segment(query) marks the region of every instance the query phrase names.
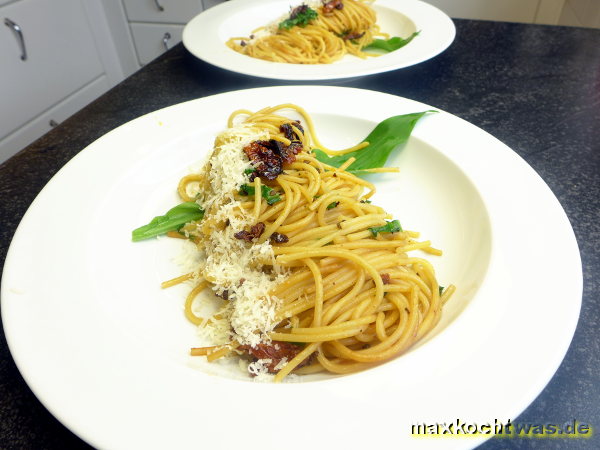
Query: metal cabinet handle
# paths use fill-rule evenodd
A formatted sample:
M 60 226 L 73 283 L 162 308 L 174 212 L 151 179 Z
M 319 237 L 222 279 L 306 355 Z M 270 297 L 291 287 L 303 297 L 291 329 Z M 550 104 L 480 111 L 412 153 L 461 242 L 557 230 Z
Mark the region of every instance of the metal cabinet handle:
M 4 24 L 13 30 L 19 44 L 21 52 L 21 60 L 25 61 L 27 58 L 27 54 L 23 35 L 21 27 L 10 19 L 5 17 Z
M 158 10 L 162 12 L 163 10 L 164 12 L 164 8 L 159 2 L 159 0 L 154 0 L 156 6 Z
M 171 38 L 171 34 L 168 32 L 167 31 L 164 35 L 162 40 L 165 50 L 169 50 L 168 43 L 168 42 Z

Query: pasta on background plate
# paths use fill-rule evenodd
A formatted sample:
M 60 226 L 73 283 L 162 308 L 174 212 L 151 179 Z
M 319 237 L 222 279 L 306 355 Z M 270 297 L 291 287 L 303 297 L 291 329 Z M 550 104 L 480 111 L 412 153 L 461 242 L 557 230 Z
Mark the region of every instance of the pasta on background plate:
M 358 175 L 377 172 L 394 172 L 398 169 L 382 167 L 390 152 L 409 137 L 413 126 L 426 112 L 391 117 L 380 123 L 361 144 L 339 152 L 327 149 L 318 140 L 311 117 L 299 106 L 286 104 L 255 111 L 239 110 L 231 114 L 226 129 L 217 136 L 213 149 L 201 171 L 183 176 L 177 188 L 183 203 L 132 233 L 135 241 L 167 232 L 171 237 L 191 240 L 201 262 L 188 273 L 162 284 L 166 287 L 185 282 L 192 286 L 185 302 L 185 315 L 213 345 L 191 349 L 191 355 L 204 356 L 210 361 L 225 357 L 241 358 L 251 375 L 280 381 L 290 374 L 300 375 L 324 371 L 339 374 L 363 370 L 400 355 L 426 335 L 439 321 L 444 304 L 454 292 L 454 286 L 440 287 L 429 260 L 408 254 L 416 250 L 441 256 L 429 241 L 418 241 L 418 232 L 403 230 L 399 221 L 371 201 L 377 188 Z M 205 317 L 199 314 L 198 302 L 217 302 L 215 314 Z M 289 118 L 294 113 L 300 120 Z
M 398 37 L 390 38 L 389 34 L 382 32 L 376 22 L 376 13 L 370 5 L 374 1 L 364 0 L 324 0 L 315 2 L 304 3 L 291 9 L 290 14 L 281 20 L 255 29 L 249 37 L 232 37 L 226 43 L 231 49 L 248 56 L 274 62 L 301 64 L 327 64 L 337 61 L 347 54 L 362 58 L 377 56 L 384 52 L 394 51 L 409 43 L 418 33 L 414 33 L 405 39 Z

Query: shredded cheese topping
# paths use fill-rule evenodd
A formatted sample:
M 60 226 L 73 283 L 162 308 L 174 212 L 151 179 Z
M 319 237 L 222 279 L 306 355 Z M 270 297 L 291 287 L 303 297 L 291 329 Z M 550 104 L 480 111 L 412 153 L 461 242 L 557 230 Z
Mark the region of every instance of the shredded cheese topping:
M 228 340 L 234 339 L 243 344 L 254 346 L 262 342 L 270 342 L 268 334 L 276 326 L 275 313 L 280 301 L 267 293 L 286 278 L 283 272 L 264 270 L 266 264 L 273 265 L 275 260 L 272 247 L 268 240 L 262 244 L 248 243 L 234 237 L 234 233 L 246 229 L 255 223 L 252 214 L 246 213 L 234 196 L 241 185 L 248 182 L 245 170 L 252 166 L 243 151 L 244 147 L 253 141 L 270 139 L 265 131 L 257 131 L 250 126 L 243 124 L 229 128 L 217 137 L 214 152 L 210 156 L 204 170 L 208 183 L 200 187 L 198 202 L 205 211 L 204 220 L 198 225 L 206 258 L 199 272 L 203 278 L 213 283 L 213 290 L 217 295 L 225 297 L 225 292 L 229 302 L 219 315 L 223 319 L 206 323 L 207 333 L 217 340 L 216 344 L 223 344 L 225 322 L 230 325 Z

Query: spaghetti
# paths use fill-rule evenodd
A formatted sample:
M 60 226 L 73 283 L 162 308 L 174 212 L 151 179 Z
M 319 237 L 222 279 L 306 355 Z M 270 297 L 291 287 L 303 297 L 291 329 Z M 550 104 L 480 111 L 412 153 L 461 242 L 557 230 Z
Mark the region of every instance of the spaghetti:
M 185 315 L 216 342 L 214 346 L 192 349 L 192 355 L 205 355 L 209 361 L 229 355 L 250 358 L 249 370 L 252 374 L 273 373 L 277 382 L 291 373 L 302 374 L 324 371 L 341 374 L 350 373 L 376 365 L 404 352 L 427 334 L 438 323 L 443 305 L 453 293 L 454 287 L 440 288 L 432 266 L 426 259 L 407 254 L 415 250 L 441 255 L 428 241 L 417 242 L 418 233 L 401 229 L 399 222 L 369 200 L 377 190 L 373 184 L 349 172 L 354 161 L 350 157 L 340 168 L 318 161 L 312 152 L 315 146 L 329 154 L 344 154 L 369 144 L 364 143 L 354 148 L 336 152 L 325 148 L 316 137 L 311 117 L 299 106 L 287 104 L 255 111 L 238 110 L 230 116 L 227 129 L 216 137 L 214 150 L 203 169 L 182 179 L 177 189 L 183 201 L 196 201 L 205 210 L 202 220 L 190 222 L 171 236 L 192 239 L 205 261 L 194 271 L 165 283 L 165 287 L 182 282 L 192 282 L 194 286 L 185 303 Z M 201 317 L 194 306 L 204 290 L 212 290 L 221 303 L 219 311 L 209 317 Z M 300 114 L 302 122 L 281 115 L 282 109 Z
M 333 0 L 314 5 L 314 9 L 304 4 L 293 9 L 288 19 L 256 30 L 250 37 L 234 37 L 228 40 L 226 44 L 235 51 L 256 58 L 277 62 L 303 64 L 324 64 L 331 63 L 349 54 L 362 58 L 378 55 L 361 50 L 378 36 L 388 38 L 387 34 L 381 32 L 376 22 L 376 13 L 370 6 L 371 0 Z

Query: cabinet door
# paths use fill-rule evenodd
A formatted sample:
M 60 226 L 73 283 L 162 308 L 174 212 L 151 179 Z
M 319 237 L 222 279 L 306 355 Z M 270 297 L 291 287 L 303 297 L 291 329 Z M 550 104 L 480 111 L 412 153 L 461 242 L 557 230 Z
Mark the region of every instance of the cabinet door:
M 22 0 L 0 8 L 0 59 L 1 63 L 0 78 L 0 138 L 8 134 L 102 74 L 104 70 L 98 55 L 85 13 L 79 0 Z M 22 52 L 17 34 L 13 28 L 4 24 L 8 18 L 20 27 L 25 45 L 26 59 L 22 59 Z
M 124 4 L 127 14 L 128 20 L 132 22 L 147 22 L 164 23 L 185 24 L 198 14 L 203 10 L 202 0 L 124 0 Z
M 142 65 L 146 64 L 157 57 L 164 52 L 181 41 L 184 25 L 148 24 L 132 23 L 131 29 L 140 64 Z
M 9 158 L 47 132 L 51 130 L 54 124 L 58 124 L 72 115 L 109 89 L 110 85 L 107 77 L 103 75 L 78 91 L 71 95 L 4 138 L 0 138 L 0 164 L 5 160 Z

